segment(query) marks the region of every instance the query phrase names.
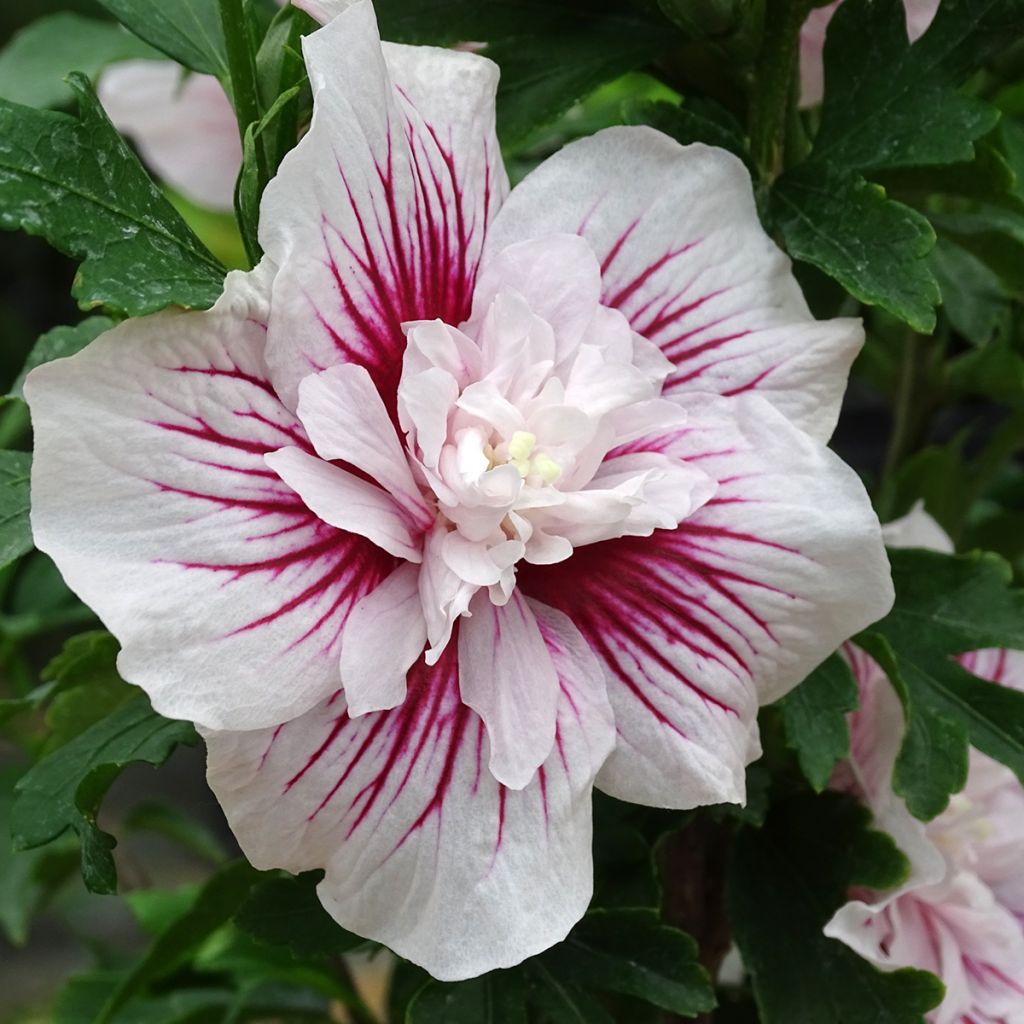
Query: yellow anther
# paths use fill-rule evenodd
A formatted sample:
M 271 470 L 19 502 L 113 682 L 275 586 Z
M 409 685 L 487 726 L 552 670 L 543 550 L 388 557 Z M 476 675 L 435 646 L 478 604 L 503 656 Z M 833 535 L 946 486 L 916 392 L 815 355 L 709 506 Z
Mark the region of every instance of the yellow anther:
M 515 431 L 508 443 L 509 463 L 515 466 L 521 476 L 525 479 L 530 474 L 530 457 L 536 443 L 536 436 L 529 432 L 523 431 Z
M 537 473 L 546 484 L 551 484 L 557 481 L 562 474 L 562 467 L 547 455 L 541 452 L 534 458 L 532 467 L 533 471 Z
M 533 452 L 537 439 L 535 435 L 526 431 L 515 431 L 508 443 L 509 460 L 515 463 L 528 460 Z

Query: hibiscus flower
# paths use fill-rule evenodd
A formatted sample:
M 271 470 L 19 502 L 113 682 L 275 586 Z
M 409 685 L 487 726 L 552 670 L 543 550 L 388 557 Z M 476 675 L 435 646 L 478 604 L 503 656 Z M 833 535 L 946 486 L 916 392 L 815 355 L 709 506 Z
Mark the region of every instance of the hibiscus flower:
M 450 980 L 513 964 L 561 939 L 585 911 L 592 892 L 591 787 L 623 799 L 673 809 L 744 799 L 744 766 L 760 754 L 756 709 L 790 689 L 845 639 L 886 612 L 893 597 L 879 526 L 857 476 L 826 448 L 862 331 L 858 320 L 813 320 L 783 256 L 759 226 L 748 172 L 724 150 L 679 144 L 648 128 L 613 128 L 562 149 L 509 194 L 493 125 L 497 67 L 479 54 L 380 43 L 371 4 L 358 0 L 304 42 L 315 107 L 311 128 L 265 192 L 260 217 L 261 266 L 228 276 L 223 297 L 210 312 L 170 311 L 120 325 L 73 358 L 37 368 L 26 385 L 36 432 L 32 516 L 37 541 L 121 642 L 120 669 L 166 715 L 199 723 L 209 747 L 209 780 L 245 853 L 258 868 L 325 869 L 319 897 L 339 922 Z
M 947 986 L 943 1003 L 927 1017 L 934 1024 L 1018 1024 L 1024 1020 L 1024 895 L 1019 864 L 1024 835 L 1024 788 L 1011 770 L 972 748 L 967 784 L 943 813 L 927 824 L 914 819 L 892 790 L 891 777 L 905 728 L 900 702 L 880 667 L 863 652 L 849 645 L 846 650 L 860 688 L 860 707 L 851 717 L 851 757 L 848 770 L 836 778 L 840 787 L 856 792 L 874 812 L 877 826 L 889 832 L 911 859 L 912 872 L 906 884 L 892 893 L 858 893 L 838 911 L 825 930 L 882 968 L 916 967 L 936 974 Z M 958 659 L 967 670 L 989 681 L 1024 690 L 1024 651 L 986 650 L 967 653 Z M 907 517 L 885 527 L 889 546 L 919 547 L 952 552 L 952 543 L 933 519 L 918 506 Z

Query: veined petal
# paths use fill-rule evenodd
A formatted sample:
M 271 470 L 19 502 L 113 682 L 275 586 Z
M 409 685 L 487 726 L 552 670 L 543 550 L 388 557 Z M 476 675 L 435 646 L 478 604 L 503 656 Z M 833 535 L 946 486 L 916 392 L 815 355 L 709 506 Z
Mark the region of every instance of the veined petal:
M 264 461 L 301 499 L 308 509 L 328 525 L 365 537 L 384 550 L 397 557 L 413 562 L 421 561 L 420 545 L 411 533 L 408 519 L 390 495 L 380 488 L 300 448 L 292 446 L 267 453 Z
M 242 150 L 235 113 L 219 81 L 211 75 L 187 74 L 173 61 L 134 60 L 115 64 L 104 72 L 97 86 L 98 96 L 112 123 L 138 146 L 144 160 L 164 182 L 198 204 L 215 210 L 233 211 L 235 185 L 242 162 Z
M 361 366 L 342 364 L 303 379 L 299 391 L 298 414 L 315 449 L 322 459 L 344 461 L 364 472 L 391 494 L 399 505 L 421 529 L 429 526 L 433 518 L 414 479 L 405 453 L 381 399 L 367 371 Z
M 850 364 L 863 342 L 863 331 L 857 319 L 814 320 L 791 273 L 790 262 L 763 231 L 756 212 L 749 175 L 740 161 L 729 153 L 701 145 L 682 146 L 657 131 L 642 127 L 615 127 L 566 146 L 516 186 L 488 233 L 484 264 L 509 244 L 562 231 L 583 235 L 601 262 L 604 304 L 623 311 L 636 332 L 656 343 L 675 366 L 666 383 L 666 393 L 700 392 L 731 396 L 755 390 L 811 435 L 826 440 L 835 424 Z
M 260 222 L 261 245 L 282 269 L 275 283 L 267 356 L 273 379 L 286 403 L 294 406 L 299 382 L 304 376 L 344 361 L 366 366 L 392 413 L 405 342 L 401 324 L 407 321 L 438 318 L 455 325 L 467 319 L 484 230 L 508 188 L 494 133 L 494 96 L 498 73 L 492 62 L 477 55 L 427 47 L 381 45 L 371 3 L 358 0 L 302 42 L 315 100 L 311 131 L 288 156 L 264 194 Z
M 533 779 L 539 766 L 546 761 L 554 745 L 559 692 L 558 675 L 531 607 L 517 591 L 503 607 L 494 606 L 485 594 L 478 594 L 471 605 L 471 617 L 461 622 L 458 645 L 461 698 L 480 715 L 487 729 L 490 749 L 489 771 L 502 784 L 519 791 Z
M 859 479 L 836 456 L 795 428 L 765 401 L 753 395 L 735 399 L 687 396 L 688 422 L 674 435 L 636 442 L 628 451 L 652 449 L 696 466 L 719 484 L 715 495 L 674 531 L 660 530 L 648 538 L 615 540 L 578 549 L 569 562 L 552 567 L 522 566 L 519 581 L 524 592 L 567 613 L 606 666 L 619 740 L 600 777 L 601 787 L 617 798 L 676 808 L 744 799 L 744 765 L 758 755 L 757 706 L 775 700 L 800 681 L 844 639 L 884 614 L 892 604 L 892 587 L 878 524 Z
M 283 867 L 292 871 L 326 867 L 319 893 L 326 908 L 344 927 L 384 943 L 442 980 L 456 980 L 515 964 L 561 940 L 586 909 L 592 890 L 590 794 L 593 776 L 613 743 L 613 728 L 598 664 L 569 623 L 540 609 L 537 618 L 557 670 L 561 694 L 555 749 L 527 788 L 514 792 L 499 785 L 487 771 L 488 742 L 482 722 L 461 702 L 454 645 L 433 670 L 419 662 L 410 673 L 408 699 L 397 709 L 350 719 L 340 695 L 276 730 L 207 734 L 209 779 L 247 856 L 258 868 Z
M 169 312 L 130 321 L 110 331 L 75 357 L 47 364 L 32 372 L 26 385 L 37 440 L 33 477 L 33 527 L 37 545 L 54 559 L 71 588 L 94 609 L 122 645 L 119 667 L 125 679 L 144 687 L 160 713 L 214 727 L 258 728 L 298 715 L 337 689 L 339 638 L 350 608 L 392 570 L 394 559 L 360 536 L 335 530 L 315 516 L 263 461 L 266 454 L 287 445 L 309 450 L 309 442 L 293 414 L 281 404 L 267 378 L 263 358 L 267 266 L 248 275 L 230 274 L 222 300 L 208 313 Z
M 426 639 L 426 628 L 418 588 L 418 569 L 411 565 L 402 565 L 354 607 L 347 622 L 341 648 L 341 675 L 349 716 L 354 717 L 370 712 L 388 710 L 400 704 L 405 698 L 407 673 L 423 652 Z

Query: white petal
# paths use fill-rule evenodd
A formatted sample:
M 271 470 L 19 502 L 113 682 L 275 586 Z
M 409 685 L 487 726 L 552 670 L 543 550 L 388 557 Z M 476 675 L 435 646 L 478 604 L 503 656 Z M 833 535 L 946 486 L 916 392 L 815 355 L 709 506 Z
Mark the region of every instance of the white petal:
M 883 536 L 888 547 L 895 548 L 921 548 L 949 554 L 953 554 L 955 549 L 952 541 L 935 519 L 926 512 L 923 501 L 918 501 L 906 515 L 883 525 Z
M 403 322 L 439 318 L 455 326 L 467 318 L 484 230 L 508 188 L 494 133 L 494 95 L 499 72 L 486 57 L 435 48 L 380 44 L 371 3 L 359 0 L 302 42 L 315 101 L 311 130 L 285 160 L 263 197 L 259 230 L 263 248 L 281 268 L 275 287 L 267 356 L 273 378 L 286 402 L 293 403 L 302 377 L 344 361 L 365 365 L 392 411 L 405 345 Z
M 354 607 L 347 622 L 341 649 L 341 677 L 350 716 L 355 717 L 369 712 L 388 710 L 400 704 L 406 696 L 406 675 L 423 651 L 426 640 L 426 629 L 419 596 L 418 581 L 419 572 L 413 565 L 403 565 Z
M 511 291 L 522 297 L 532 313 L 545 321 L 555 330 L 556 360 L 560 361 L 577 348 L 594 319 L 601 295 L 601 271 L 593 251 L 584 239 L 574 234 L 552 234 L 514 244 L 500 251 L 488 246 L 489 255 L 480 268 L 473 299 L 473 323 L 481 323 L 492 303 L 501 292 Z
M 863 343 L 863 331 L 858 320 L 814 321 L 791 272 L 790 262 L 760 227 L 748 172 L 732 154 L 698 144 L 684 147 L 651 128 L 618 126 L 565 146 L 516 187 L 489 231 L 484 263 L 512 243 L 564 231 L 582 234 L 601 260 L 604 304 L 622 310 L 638 333 L 657 344 L 675 366 L 666 390 L 734 395 L 754 389 L 814 437 L 827 440 L 835 424 L 851 361 Z
M 408 699 L 397 709 L 351 720 L 340 697 L 273 731 L 208 735 L 209 780 L 247 856 L 259 868 L 283 867 L 294 872 L 324 866 L 327 874 L 318 891 L 325 905 L 343 926 L 387 945 L 440 979 L 455 980 L 513 965 L 561 940 L 586 909 L 592 892 L 590 784 L 613 741 L 613 728 L 598 664 L 569 623 L 541 608 L 538 617 L 559 676 L 558 746 L 533 781 L 521 792 L 503 789 L 487 772 L 488 742 L 481 721 L 460 702 L 454 650 L 431 672 L 417 664 L 410 675 Z
M 403 375 L 399 389 L 399 407 L 402 426 L 408 433 L 410 444 L 416 445 L 423 463 L 426 467 L 436 470 L 442 447 L 447 439 L 449 414 L 458 396 L 458 382 L 446 371 L 436 366 L 412 376 Z
M 97 86 L 98 96 L 112 123 L 138 146 L 143 158 L 160 179 L 197 204 L 221 211 L 233 211 L 235 183 L 242 163 L 242 150 L 235 112 L 218 80 L 211 75 L 187 74 L 176 62 L 136 60 L 115 64 L 104 72 Z
M 577 549 L 569 562 L 549 567 L 526 566 L 520 570 L 520 587 L 531 596 L 561 609 L 574 621 L 606 666 L 620 741 L 601 774 L 601 787 L 618 798 L 654 805 L 681 807 L 744 799 L 744 765 L 759 754 L 756 711 L 798 683 L 845 638 L 886 613 L 894 597 L 879 526 L 859 479 L 829 451 L 800 432 L 763 400 L 752 395 L 737 399 L 687 396 L 688 422 L 670 441 L 659 437 L 651 447 L 699 468 L 719 484 L 715 496 L 676 529 Z
M 392 495 L 402 509 L 422 528 L 429 526 L 433 518 L 413 477 L 402 445 L 372 380 L 363 367 L 345 363 L 306 378 L 299 388 L 298 414 L 316 451 L 323 459 L 345 461 L 367 474 Z
M 123 646 L 118 665 L 124 678 L 145 688 L 160 713 L 214 727 L 253 728 L 276 724 L 304 711 L 338 688 L 338 639 L 352 605 L 391 571 L 395 561 L 364 538 L 327 527 L 264 463 L 264 455 L 285 445 L 309 446 L 299 422 L 279 401 L 266 377 L 263 359 L 266 267 L 249 275 L 230 275 L 223 298 L 211 312 L 169 312 L 127 322 L 105 334 L 80 354 L 36 368 L 25 385 L 37 439 L 33 481 L 33 526 L 37 545 L 53 557 L 69 585 L 92 607 Z
M 365 537 L 390 554 L 414 562 L 421 561 L 420 544 L 410 531 L 410 521 L 387 492 L 298 447 L 287 447 L 266 454 L 264 462 L 300 497 L 307 508 L 328 525 Z
M 487 729 L 490 748 L 489 771 L 500 783 L 519 791 L 534 778 L 537 768 L 546 761 L 554 743 L 559 692 L 558 675 L 533 613 L 525 599 L 517 591 L 503 608 L 494 606 L 485 594 L 478 594 L 471 605 L 472 617 L 461 621 L 458 641 L 460 686 L 463 701 L 480 715 Z

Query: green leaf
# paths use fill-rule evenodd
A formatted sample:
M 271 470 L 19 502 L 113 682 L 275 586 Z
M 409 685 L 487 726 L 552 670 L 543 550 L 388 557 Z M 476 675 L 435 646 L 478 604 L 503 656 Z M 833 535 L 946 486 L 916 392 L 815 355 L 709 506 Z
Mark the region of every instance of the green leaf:
M 109 123 L 86 78 L 76 74 L 69 79 L 80 101 L 81 118 L 0 102 L 0 228 L 41 235 L 57 248 L 83 262 L 72 291 L 84 307 L 103 305 L 128 315 L 142 315 L 173 304 L 204 308 L 212 304 L 221 291 L 224 272 L 150 180 L 138 160 Z
M 788 746 L 796 752 L 801 769 L 813 788 L 819 793 L 826 788 L 836 763 L 850 753 L 850 737 L 846 715 L 858 707 L 858 687 L 850 666 L 839 654 L 833 654 L 797 687 L 779 702 L 785 728 Z
M 930 267 L 939 285 L 942 297 L 942 308 L 954 329 L 974 345 L 984 346 L 998 333 L 1008 333 L 1012 315 L 1011 300 L 998 275 L 974 255 L 955 241 L 940 232 L 937 243 L 929 257 Z
M 42 679 L 56 684 L 46 715 L 48 730 L 45 749 L 49 752 L 65 744 L 118 708 L 138 698 L 138 690 L 120 679 L 115 662 L 120 647 L 111 635 L 102 630 L 77 635 L 67 641 L 61 653 L 48 664 L 42 674 Z
M 54 107 L 69 105 L 75 96 L 64 79 L 70 71 L 79 71 L 94 81 L 107 65 L 124 60 L 155 58 L 159 56 L 154 50 L 117 25 L 65 11 L 40 18 L 15 34 L 0 54 L 0 99 L 35 107 Z
M 116 891 L 116 871 L 111 852 L 115 839 L 98 828 L 95 817 L 104 794 L 119 773 L 130 763 L 141 762 L 156 766 L 163 763 L 178 744 L 195 744 L 196 734 L 189 723 L 164 719 L 152 710 L 147 700 L 140 698 L 115 711 L 39 761 L 17 784 L 17 798 L 11 814 L 11 831 L 16 849 L 29 849 L 47 844 L 73 828 L 81 843 L 82 873 L 86 885 L 92 892 L 109 893 Z
M 939 814 L 966 779 L 967 741 L 1012 769 L 1024 782 L 1024 693 L 973 677 L 954 660 L 954 656 L 974 650 L 997 647 L 1024 649 L 1024 591 L 1010 589 L 1012 574 L 1009 565 L 996 555 L 977 553 L 954 556 L 919 550 L 890 551 L 897 600 L 892 611 L 856 640 L 884 665 L 903 699 L 908 729 L 896 766 L 893 786 L 916 816 L 927 819 Z
M 713 100 L 700 97 L 688 97 L 678 104 L 662 101 L 634 103 L 627 107 L 627 123 L 649 125 L 685 145 L 698 142 L 728 150 L 745 162 L 749 167 L 751 163 L 745 131 L 734 115 Z
M 528 971 L 530 1002 L 542 1011 L 546 1024 L 615 1024 L 614 1018 L 595 995 L 574 985 L 547 967 L 543 960 L 530 963 Z
M 33 546 L 29 517 L 29 490 L 31 457 L 28 453 L 12 451 L 0 451 L 0 569 L 31 550 Z
M 934 233 L 921 213 L 887 199 L 884 190 L 864 180 L 876 171 L 971 163 L 976 159 L 975 142 L 992 131 L 1000 116 L 994 107 L 960 91 L 962 82 L 990 56 L 1014 39 L 1024 27 L 1024 0 L 949 0 L 943 3 L 929 31 L 911 47 L 907 41 L 904 6 L 899 0 L 846 0 L 831 23 L 825 47 L 826 87 L 820 127 L 808 160 L 781 176 L 773 191 L 769 207 L 792 255 L 821 268 L 861 301 L 884 308 L 924 334 L 933 331 L 940 290 L 925 258 L 934 244 Z
M 771 193 L 771 211 L 792 257 L 815 265 L 841 283 L 853 296 L 870 305 L 879 305 L 923 333 L 929 333 L 935 325 L 934 306 L 940 301 L 940 292 L 924 258 L 934 246 L 935 234 L 926 217 L 911 208 L 886 199 L 882 189 L 858 176 L 827 169 L 810 162 L 783 176 Z
M 410 1024 L 528 1024 L 522 978 L 518 972 L 497 970 L 478 978 L 456 984 L 430 983 L 413 998 L 408 1007 L 406 1021 Z
M 573 930 L 567 940 L 542 956 L 544 963 L 554 974 L 580 989 L 596 989 L 635 997 L 660 1008 L 682 1016 L 691 1016 L 710 1011 L 715 1005 L 713 986 L 706 972 L 699 962 L 697 944 L 685 933 L 660 922 L 656 911 L 641 909 L 591 910 Z
M 648 17 L 608 0 L 574 1 L 556 4 L 539 0 L 428 0 L 381 0 L 375 5 L 384 38 L 405 42 L 448 45 L 462 41 L 487 42 L 486 54 L 502 67 L 498 95 L 498 132 L 503 145 L 512 146 L 524 140 L 532 130 L 550 121 L 599 86 L 661 57 L 680 37 L 666 19 L 653 15 Z
M 363 939 L 347 931 L 335 922 L 323 907 L 316 893 L 316 885 L 322 876 L 322 872 L 308 872 L 298 876 L 279 875 L 265 879 L 255 887 L 235 918 L 236 925 L 261 943 L 289 948 L 297 957 L 315 957 L 340 954 L 364 943 Z
M 21 946 L 27 941 L 29 924 L 33 915 L 45 900 L 75 870 L 78 855 L 73 842 L 54 844 L 44 849 L 18 852 L 11 849 L 11 842 L 5 831 L 0 838 L 0 929 L 12 945 Z M 0 822 L 9 822 L 14 796 L 14 786 L 22 770 L 12 766 L 0 771 Z
M 105 1024 L 134 996 L 140 993 L 154 980 L 170 973 L 216 931 L 229 921 L 249 894 L 258 874 L 246 861 L 240 860 L 226 866 L 213 875 L 198 892 L 192 905 L 182 914 L 171 921 L 158 935 L 150 948 L 138 963 L 120 982 L 108 998 L 94 1024 Z
M 98 0 L 102 5 L 127 28 L 141 39 L 193 71 L 214 75 L 226 81 L 228 69 L 225 40 L 221 25 L 217 0 Z
M 25 364 L 11 388 L 10 395 L 22 399 L 24 382 L 29 372 L 38 366 L 50 361 L 76 354 L 103 333 L 116 325 L 116 321 L 104 316 L 92 316 L 73 326 L 59 326 L 44 334 L 38 339 L 27 357 Z
M 924 1024 L 924 1014 L 939 1003 L 944 991 L 940 981 L 927 973 L 906 969 L 884 974 L 841 943 L 822 934 L 825 923 L 844 901 L 851 885 L 885 890 L 902 883 L 910 866 L 889 837 L 869 829 L 869 812 L 846 797 L 830 793 L 815 797 L 802 797 L 775 806 L 762 830 L 747 828 L 738 835 L 729 869 L 727 906 L 733 933 L 751 978 L 762 1024 Z
M 899 0 L 847 0 L 831 22 L 825 46 L 826 88 L 821 125 L 814 144 L 814 160 L 857 169 L 915 167 L 973 160 L 973 143 L 994 128 L 999 116 L 996 108 L 958 91 L 961 84 L 983 62 L 1018 37 L 1024 26 L 1024 4 L 1019 0 L 944 0 L 928 32 L 911 47 L 907 41 L 904 4 Z

